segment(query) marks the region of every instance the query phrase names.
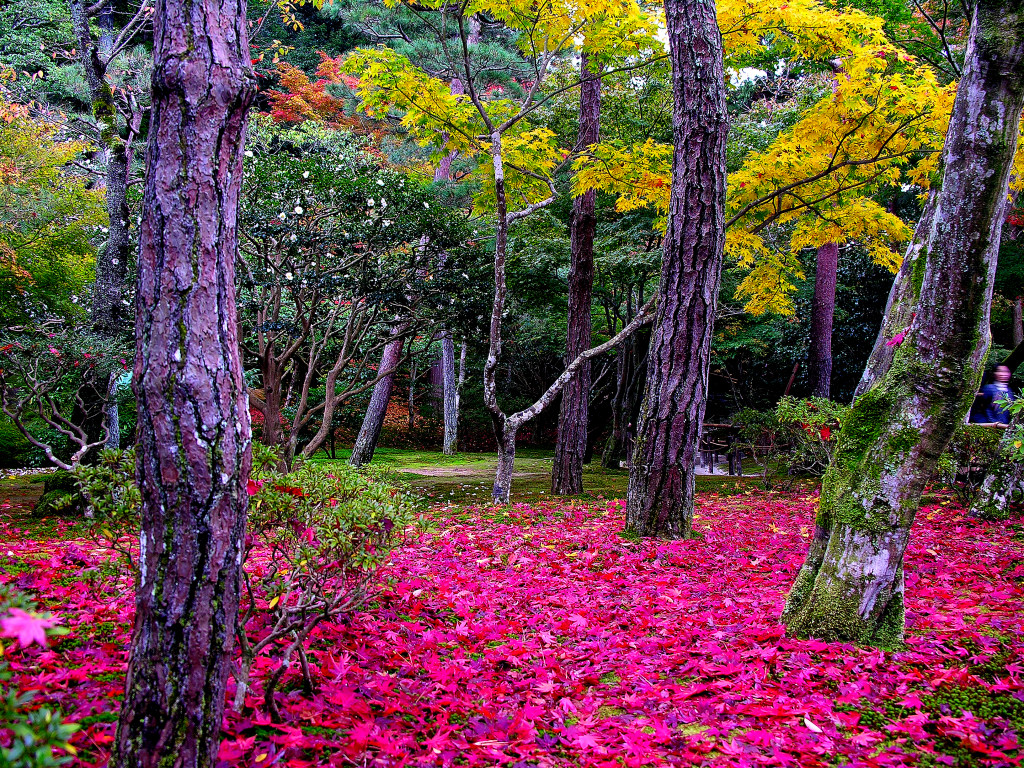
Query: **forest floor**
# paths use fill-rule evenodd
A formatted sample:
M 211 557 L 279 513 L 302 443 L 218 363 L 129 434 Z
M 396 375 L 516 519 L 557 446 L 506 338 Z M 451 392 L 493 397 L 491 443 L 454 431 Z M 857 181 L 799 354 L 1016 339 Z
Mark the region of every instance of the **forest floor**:
M 448 456 L 436 451 L 384 448 L 377 448 L 372 464 L 392 466 L 402 481 L 412 490 L 435 502 L 468 503 L 481 503 L 490 498 L 497 462 L 497 453 L 464 453 Z M 534 501 L 550 497 L 553 451 L 544 449 L 526 448 L 517 450 L 512 492 L 512 502 Z M 600 463 L 600 457 L 596 456 L 593 462 L 584 466 L 583 474 L 584 494 L 576 498 L 591 500 L 624 497 L 628 482 L 628 469 L 604 469 Z M 760 485 L 760 477 L 749 475 L 743 477 L 727 475 L 726 465 L 722 463 L 715 474 L 700 474 L 697 479 L 698 490 L 725 493 L 741 492 Z M 349 451 L 338 451 L 336 462 L 347 461 Z M 760 468 L 748 461 L 744 471 L 748 473 Z M 320 454 L 316 461 L 331 462 Z
M 1024 724 L 1024 521 L 979 524 L 947 501 L 921 509 L 907 554 L 907 643 L 898 652 L 786 637 L 778 616 L 813 532 L 815 494 L 745 491 L 729 495 L 700 493 L 696 539 L 672 542 L 633 541 L 623 535 L 622 502 L 545 500 L 499 507 L 434 504 L 391 557 L 379 596 L 346 621 L 320 625 L 309 648 L 318 691 L 305 695 L 294 672 L 286 677 L 278 698 L 285 722 L 273 724 L 256 696 L 226 718 L 220 766 L 540 766 L 613 768 L 670 765 L 757 766 L 968 766 L 1021 764 L 1018 735 Z M 70 631 L 46 647 L 6 645 L 15 688 L 37 690 L 36 704 L 61 707 L 66 718 L 79 723 L 77 766 L 103 766 L 108 755 L 123 687 L 133 601 L 132 591 L 103 578 L 107 556 L 68 521 L 26 526 L 27 491 L 17 496 L 7 480 L 0 490 L 9 498 L 0 514 L 0 580 L 31 594 Z M 255 690 L 274 662 L 265 659 L 255 669 Z

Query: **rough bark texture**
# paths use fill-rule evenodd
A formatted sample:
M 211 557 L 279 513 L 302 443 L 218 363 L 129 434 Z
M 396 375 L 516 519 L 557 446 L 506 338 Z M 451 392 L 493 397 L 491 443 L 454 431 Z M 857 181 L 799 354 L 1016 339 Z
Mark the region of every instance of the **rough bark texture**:
M 217 759 L 237 612 L 247 501 L 251 432 L 237 335 L 234 278 L 237 214 L 247 113 L 255 91 L 246 32 L 245 0 L 159 0 L 155 9 L 153 107 L 140 240 L 136 327 L 137 345 L 133 382 L 138 404 L 137 472 L 142 501 L 140 583 L 126 688 L 111 765 L 120 768 L 212 767 Z
M 400 361 L 405 338 L 397 333 L 396 338 L 388 342 L 383 351 L 379 370 L 392 372 L 379 380 L 375 385 L 358 435 L 349 462 L 350 466 L 359 467 L 369 463 L 372 459 L 382 428 L 388 405 L 392 396 L 394 377 L 393 372 Z
M 910 304 L 909 319 L 887 370 L 879 371 L 870 387 L 855 402 L 843 424 L 836 458 L 824 478 L 815 534 L 807 559 L 790 593 L 783 619 L 792 635 L 895 646 L 902 642 L 904 627 L 903 558 L 924 485 L 972 401 L 989 344 L 989 310 L 1009 178 L 1024 98 L 1024 1 L 980 0 L 975 6 L 964 71 L 957 94 L 943 152 L 943 179 L 929 228 L 919 227 L 915 236 L 919 249 L 901 300 Z
M 973 517 L 988 520 L 1003 520 L 1008 518 L 1012 511 L 1011 505 L 1020 503 L 1024 497 L 1024 463 L 1014 458 L 1019 452 L 1014 443 L 1021 440 L 1021 428 L 1024 423 L 1023 415 L 1019 413 L 1013 416 L 1000 441 L 998 452 L 988 469 L 988 473 L 972 505 L 970 513 Z
M 909 327 L 916 304 L 916 297 L 923 279 L 925 264 L 925 249 L 936 211 L 937 195 L 934 189 L 929 195 L 915 230 L 915 234 L 908 248 L 891 288 L 881 326 L 861 379 L 854 392 L 854 400 L 871 388 L 890 367 L 898 346 L 887 343 Z
M 813 396 L 826 398 L 830 397 L 830 391 L 832 371 L 832 337 L 836 298 L 838 259 L 839 250 L 837 243 L 829 243 L 818 247 L 815 276 L 815 281 L 810 329 L 810 342 L 808 360 L 808 372 Z
M 706 399 L 712 334 L 720 281 L 725 234 L 726 142 L 728 123 L 724 78 L 722 41 L 712 0 L 668 0 L 665 4 L 674 93 L 673 128 L 674 147 L 672 187 L 657 308 L 648 359 L 648 375 L 629 480 L 626 529 L 642 536 L 684 537 L 690 534 L 693 510 L 694 472 Z
M 571 229 L 571 257 L 570 261 L 567 327 L 566 364 L 590 347 L 592 331 L 591 312 L 594 272 L 594 239 L 596 231 L 596 192 L 592 190 L 574 199 Z M 551 493 L 561 495 L 577 495 L 583 493 L 582 470 L 587 447 L 591 377 L 590 364 L 583 365 L 576 377 L 566 385 L 562 395 L 552 473 Z M 592 71 L 589 55 L 584 53 L 581 58 L 581 74 L 578 147 L 583 149 L 599 142 L 601 83 L 599 73 Z

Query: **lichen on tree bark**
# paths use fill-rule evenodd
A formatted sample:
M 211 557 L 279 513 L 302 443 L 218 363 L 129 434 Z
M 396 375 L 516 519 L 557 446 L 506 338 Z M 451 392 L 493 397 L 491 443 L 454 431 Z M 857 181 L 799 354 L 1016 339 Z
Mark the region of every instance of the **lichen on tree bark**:
M 126 689 L 111 764 L 116 768 L 211 768 L 216 764 L 237 613 L 250 464 L 251 431 L 237 335 L 234 266 L 237 244 L 237 213 L 247 115 L 255 90 L 248 45 L 245 0 L 159 0 L 154 17 L 153 107 L 140 238 L 136 325 L 137 348 L 132 386 L 138 401 L 137 473 L 141 497 L 140 581 Z
M 963 77 L 960 81 L 943 152 L 943 182 L 915 238 L 890 300 L 889 315 L 898 317 L 899 335 L 890 318 L 882 327 L 895 335 L 875 345 L 889 352 L 873 356 L 863 383 L 864 390 L 844 420 L 836 457 L 824 479 L 814 538 L 806 561 L 791 591 L 783 617 L 790 634 L 895 647 L 902 642 L 904 627 L 903 557 L 923 489 L 972 400 L 989 345 L 989 312 L 1007 191 L 1024 99 L 1024 1 L 982 0 L 975 5 Z

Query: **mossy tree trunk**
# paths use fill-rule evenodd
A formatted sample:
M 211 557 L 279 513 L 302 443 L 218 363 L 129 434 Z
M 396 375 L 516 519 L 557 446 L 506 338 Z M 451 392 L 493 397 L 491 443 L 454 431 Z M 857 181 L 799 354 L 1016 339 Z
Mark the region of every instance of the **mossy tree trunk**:
M 573 199 L 567 328 L 566 364 L 590 347 L 592 331 L 591 313 L 594 273 L 594 241 L 596 230 L 596 191 L 591 190 Z M 562 393 L 552 474 L 551 493 L 558 495 L 577 495 L 583 492 L 582 473 L 588 438 L 591 372 L 589 363 L 581 368 L 576 377 L 568 383 Z M 590 57 L 585 52 L 581 57 L 581 74 L 579 124 L 577 147 L 581 150 L 597 143 L 599 139 L 601 92 L 601 81 L 596 63 L 592 65 Z
M 642 536 L 683 537 L 690 534 L 693 511 L 694 473 L 706 400 L 712 335 L 720 282 L 725 235 L 726 141 L 728 126 L 721 36 L 716 20 L 715 4 L 709 0 L 668 0 L 665 4 L 674 96 L 673 123 L 674 156 L 671 194 L 657 307 L 647 363 L 647 380 L 630 471 L 626 518 L 627 529 Z
M 972 400 L 989 344 L 989 313 L 998 249 L 1024 96 L 1024 0 L 980 0 L 975 6 L 963 77 L 960 81 L 943 152 L 943 176 L 930 226 L 916 232 L 917 256 L 901 300 L 912 305 L 898 309 L 908 320 L 891 361 L 854 404 L 842 427 L 836 458 L 824 478 L 815 534 L 806 560 L 791 591 L 783 617 L 791 635 L 894 646 L 902 642 L 904 627 L 903 557 L 923 489 Z
M 153 103 L 140 240 L 133 388 L 138 402 L 137 472 L 141 498 L 140 583 L 125 694 L 110 764 L 114 768 L 211 768 L 216 764 L 237 618 L 251 453 L 251 432 L 237 330 L 234 267 L 237 245 L 237 216 L 247 115 L 255 90 L 247 37 L 245 0 L 158 0 L 154 17 Z
M 933 189 L 929 194 L 916 228 L 914 236 L 908 248 L 890 291 L 879 332 L 861 378 L 854 392 L 854 400 L 871 388 L 889 368 L 899 347 L 889 342 L 908 327 L 911 321 L 924 273 L 925 261 L 925 248 L 936 210 L 937 194 Z
M 1002 437 L 995 457 L 987 470 L 987 474 L 971 507 L 970 516 L 987 520 L 1000 520 L 1008 518 L 1011 512 L 1011 504 L 1021 501 L 1024 496 L 1024 463 L 1016 458 L 1021 450 L 1014 444 L 1022 441 L 1022 428 L 1024 421 L 1020 412 L 1013 416 Z

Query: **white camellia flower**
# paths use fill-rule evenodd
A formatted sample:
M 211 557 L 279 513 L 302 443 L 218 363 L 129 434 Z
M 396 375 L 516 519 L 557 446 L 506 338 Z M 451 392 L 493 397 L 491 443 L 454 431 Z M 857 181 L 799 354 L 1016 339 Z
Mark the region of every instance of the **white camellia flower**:
M 387 206 L 386 200 L 383 198 L 382 197 L 380 203 L 382 208 L 386 208 Z
M 244 153 L 245 156 L 250 158 L 254 156 L 252 151 L 250 150 L 246 150 Z
M 384 182 L 382 179 L 378 179 L 376 182 L 378 186 L 384 186 Z
M 293 279 L 293 273 L 289 271 L 285 273 L 286 280 L 290 280 L 289 281 Z
M 304 179 L 308 179 L 310 174 L 309 175 L 309 171 L 304 171 L 303 173 L 303 177 Z
M 282 212 L 278 214 L 278 218 L 282 221 L 286 221 L 286 213 Z
M 297 214 L 301 214 L 305 211 L 303 209 L 300 205 L 296 205 L 293 211 Z
M 424 202 L 423 205 L 425 209 L 429 209 L 430 206 L 429 205 L 427 202 Z
M 370 198 L 367 201 L 367 205 L 372 208 L 375 204 L 374 198 Z

